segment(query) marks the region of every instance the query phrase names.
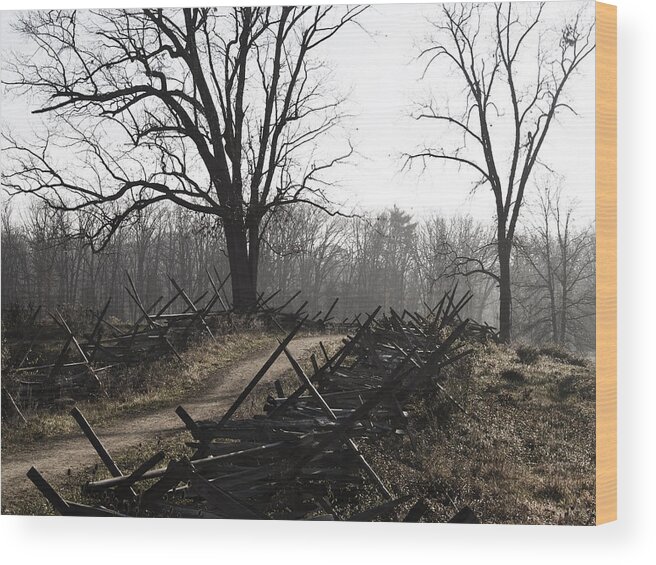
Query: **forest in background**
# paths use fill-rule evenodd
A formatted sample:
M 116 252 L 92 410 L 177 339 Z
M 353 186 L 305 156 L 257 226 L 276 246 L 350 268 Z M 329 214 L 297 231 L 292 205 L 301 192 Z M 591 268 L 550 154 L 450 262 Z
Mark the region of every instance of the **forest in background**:
M 260 291 L 267 295 L 279 290 L 281 297 L 290 297 L 300 289 L 310 311 L 326 310 L 336 297 L 340 298 L 335 315 L 344 317 L 377 307 L 415 310 L 432 303 L 455 284 L 475 294 L 464 315 L 496 326 L 498 322 L 498 284 L 494 277 L 495 261 L 492 227 L 466 216 L 444 218 L 436 214 L 419 220 L 397 207 L 373 217 L 332 217 L 310 206 L 298 206 L 271 218 L 263 243 L 259 273 Z M 110 314 L 120 319 L 131 319 L 138 313 L 125 290 L 126 272 L 131 275 L 143 300 L 148 303 L 172 292 L 169 275 L 196 297 L 209 288 L 206 268 L 226 276 L 229 270 L 222 231 L 213 219 L 181 208 L 163 206 L 143 210 L 134 221 L 121 227 L 106 248 L 96 253 L 75 235 L 89 217 L 52 211 L 40 204 L 20 212 L 6 206 L 2 216 L 2 322 L 8 326 L 28 316 L 33 308 L 100 309 L 111 295 Z M 573 220 L 574 207 L 563 204 L 558 191 L 542 190 L 513 254 L 513 319 L 515 339 L 536 343 L 558 343 L 583 353 L 595 350 L 595 235 L 593 225 L 579 227 Z

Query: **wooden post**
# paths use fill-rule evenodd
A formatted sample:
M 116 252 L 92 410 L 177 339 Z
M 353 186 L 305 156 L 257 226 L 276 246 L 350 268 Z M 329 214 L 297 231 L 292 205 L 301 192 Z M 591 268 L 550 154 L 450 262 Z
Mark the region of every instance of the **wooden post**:
M 215 338 L 204 318 L 201 311 L 199 311 L 183 289 L 179 286 L 173 278 L 169 276 L 169 279 L 173 285 L 179 292 L 182 297 L 185 301 L 191 308 L 194 313 L 196 313 L 199 318 L 202 322 L 206 330 L 210 337 L 214 340 Z
M 175 412 L 180 418 L 195 439 L 200 440 L 201 438 L 200 429 L 193 418 L 189 414 L 181 405 L 176 408 Z
M 69 336 L 64 352 L 66 351 L 72 342 L 84 361 L 85 364 L 99 391 L 103 392 L 106 396 L 101 382 L 91 365 L 89 359 L 83 350 L 70 328 L 61 314 L 57 311 L 55 312 L 59 318 L 59 322 L 55 317 L 51 315 L 56 322 L 68 332 Z M 58 359 L 59 365 L 58 370 L 61 370 L 61 363 L 63 360 L 63 354 Z M 50 374 L 55 374 L 54 372 Z
M 330 319 L 329 317 L 339 300 L 339 297 L 336 297 L 323 319 L 322 322 L 324 325 Z
M 301 320 L 296 326 L 280 344 L 247 386 L 246 386 L 242 392 L 218 423 L 217 429 L 221 429 L 237 410 L 256 385 L 264 376 L 269 369 L 291 341 L 303 325 L 304 320 Z
M 27 473 L 27 476 L 46 499 L 60 515 L 68 515 L 70 512 L 69 504 L 61 497 L 35 467 L 31 467 Z
M 9 391 L 3 386 L 1 390 L 2 398 L 2 413 L 3 419 L 12 420 L 17 420 L 23 424 L 27 423 L 27 421 L 17 405 Z
M 337 417 L 324 399 L 307 376 L 300 365 L 285 346 L 284 351 L 289 361 L 300 380 L 306 387 L 315 399 L 326 416 L 333 421 L 337 423 Z M 355 454 L 365 471 L 375 483 L 385 498 L 390 499 L 393 497 L 382 481 L 371 467 L 359 450 L 357 444 L 349 437 L 345 434 L 345 441 L 350 450 Z
M 94 448 L 104 464 L 110 472 L 113 477 L 122 477 L 123 474 L 91 427 L 87 420 L 77 408 L 73 408 L 70 413 Z

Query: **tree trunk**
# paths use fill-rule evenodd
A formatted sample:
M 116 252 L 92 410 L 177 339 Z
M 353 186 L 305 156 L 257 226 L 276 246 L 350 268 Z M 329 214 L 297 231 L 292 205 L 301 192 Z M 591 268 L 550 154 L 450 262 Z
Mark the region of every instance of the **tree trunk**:
M 568 299 L 568 287 L 569 283 L 568 270 L 568 256 L 566 248 L 567 243 L 567 225 L 565 231 L 565 244 L 561 244 L 562 267 L 561 298 L 561 308 L 560 333 L 558 342 L 561 346 L 566 344 L 567 319 L 568 313 L 567 309 Z
M 249 251 L 249 267 L 251 280 L 251 284 L 253 288 L 255 300 L 257 296 L 258 280 L 258 273 L 260 254 L 260 242 L 259 225 L 255 224 L 250 226 L 248 231 L 249 235 L 248 247 Z
M 568 299 L 567 290 L 567 285 L 563 284 L 561 303 L 561 309 L 560 330 L 558 338 L 558 343 L 561 345 L 565 345 L 566 341 L 567 321 L 567 303 Z M 565 281 L 567 280 L 565 277 Z
M 553 287 L 549 289 L 550 301 L 550 312 L 552 331 L 552 340 L 555 344 L 560 342 L 558 327 L 558 310 L 556 300 Z
M 499 267 L 500 271 L 499 286 L 500 297 L 499 302 L 499 336 L 502 342 L 509 343 L 511 339 L 512 309 L 511 275 L 510 268 L 510 262 L 512 242 L 506 239 L 498 241 Z
M 225 220 L 224 225 L 224 231 L 230 268 L 233 300 L 233 307 L 237 313 L 248 312 L 256 303 L 256 281 L 253 282 L 246 231 L 243 222 Z

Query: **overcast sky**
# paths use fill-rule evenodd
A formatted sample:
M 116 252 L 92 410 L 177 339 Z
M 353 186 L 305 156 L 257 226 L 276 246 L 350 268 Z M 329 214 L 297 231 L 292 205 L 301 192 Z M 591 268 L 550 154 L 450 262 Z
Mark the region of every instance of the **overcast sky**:
M 346 109 L 351 116 L 343 124 L 343 135 L 348 136 L 357 150 L 350 166 L 341 168 L 336 178 L 342 187 L 341 200 L 349 205 L 368 210 L 380 210 L 395 204 L 419 216 L 437 212 L 447 215 L 469 212 L 485 222 L 493 218 L 493 200 L 488 188 L 483 187 L 472 196 L 471 189 L 475 176 L 451 163 L 433 161 L 424 169 L 418 165 L 408 171 L 403 169 L 402 153 L 414 151 L 425 143 L 445 148 L 458 143 L 460 137 L 441 124 L 418 122 L 410 116 L 416 104 L 431 95 L 438 101 L 455 105 L 462 96 L 461 84 L 448 65 L 436 66 L 421 80 L 424 64 L 416 59 L 431 32 L 430 20 L 440 16 L 437 5 L 401 4 L 373 6 L 360 17 L 361 27 L 351 26 L 341 31 L 334 41 L 327 42 L 322 56 L 332 69 L 332 87 L 350 95 Z M 579 115 L 566 114 L 552 127 L 540 160 L 563 177 L 564 193 L 578 202 L 578 217 L 585 222 L 594 220 L 594 57 L 590 57 L 567 87 L 567 98 Z M 38 119 L 29 115 L 30 103 L 3 95 L 0 107 L 2 125 L 20 134 L 29 135 L 30 129 L 38 126 Z M 556 29 L 582 6 L 580 2 L 549 2 L 546 9 L 543 29 Z M 4 60 L 10 50 L 23 50 L 25 45 L 8 27 L 15 14 L 0 11 L 0 52 Z M 527 44 L 528 54 L 537 51 L 536 33 Z M 338 136 L 331 142 L 337 147 L 344 143 L 344 138 Z M 545 168 L 539 176 L 546 176 Z

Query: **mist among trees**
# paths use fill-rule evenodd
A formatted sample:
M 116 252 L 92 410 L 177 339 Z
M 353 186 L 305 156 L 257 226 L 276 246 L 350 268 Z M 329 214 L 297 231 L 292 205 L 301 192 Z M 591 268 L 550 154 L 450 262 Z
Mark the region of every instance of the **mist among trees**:
M 311 206 L 299 206 L 290 210 L 270 224 L 262 244 L 259 290 L 267 295 L 280 289 L 280 302 L 300 290 L 310 312 L 327 311 L 335 297 L 341 297 L 334 315 L 341 318 L 381 306 L 401 310 L 422 310 L 426 304 L 432 305 L 454 284 L 475 294 L 463 314 L 498 327 L 498 286 L 492 278 L 472 266 L 472 256 L 491 269 L 495 261 L 488 238 L 492 228 L 467 217 L 442 218 L 436 215 L 418 221 L 396 207 L 372 218 L 329 218 Z M 222 232 L 202 215 L 177 208 L 148 208 L 130 225 L 121 227 L 103 251 L 93 252 L 83 239 L 74 237 L 86 216 L 54 212 L 42 205 L 35 205 L 17 222 L 17 211 L 4 210 L 2 220 L 2 302 L 5 312 L 28 305 L 101 307 L 111 295 L 110 314 L 123 319 L 139 314 L 125 292 L 125 271 L 129 272 L 144 302 L 152 303 L 160 296 L 173 294 L 169 274 L 193 296 L 198 296 L 210 288 L 206 268 L 227 276 L 230 267 Z M 522 235 L 513 258 L 514 326 L 521 339 L 542 343 L 556 342 L 585 352 L 594 348 L 595 324 L 594 231 L 591 226 L 577 226 L 572 217 L 572 210 L 556 200 L 552 202 L 546 206 L 542 224 Z

